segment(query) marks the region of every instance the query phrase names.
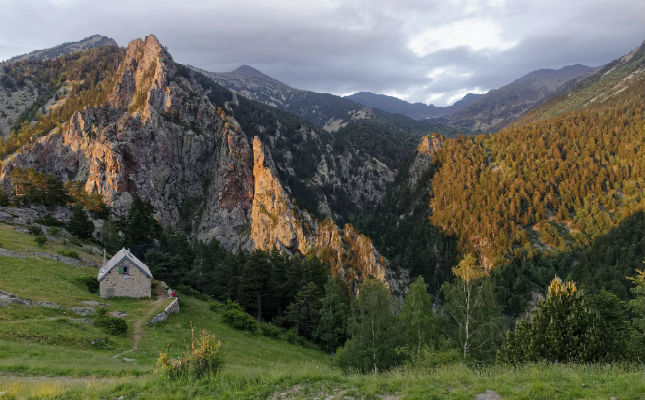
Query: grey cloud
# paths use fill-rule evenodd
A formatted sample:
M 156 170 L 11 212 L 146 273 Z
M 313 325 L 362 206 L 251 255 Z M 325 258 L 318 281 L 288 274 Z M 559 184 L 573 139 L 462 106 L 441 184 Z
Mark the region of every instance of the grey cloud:
M 313 8 L 306 2 L 276 2 L 274 6 L 259 0 L 178 2 L 169 0 L 128 2 L 121 0 L 109 2 L 75 0 L 39 1 L 32 2 L 3 0 L 0 18 L 0 60 L 38 48 L 50 47 L 65 41 L 77 40 L 94 33 L 110 36 L 123 45 L 133 38 L 155 33 L 177 61 L 216 71 L 230 70 L 241 64 L 249 64 L 297 88 L 336 93 L 359 91 L 402 93 L 410 101 L 425 101 L 434 93 L 445 93 L 435 101 L 442 106 L 453 94 L 476 87 L 486 90 L 499 87 L 537 68 L 556 68 L 575 63 L 601 65 L 629 51 L 643 40 L 645 33 L 642 16 L 645 12 L 645 4 L 639 0 L 571 0 L 566 2 L 551 0 L 508 1 L 502 6 L 490 6 L 487 1 L 469 2 L 471 8 L 458 1 L 388 0 L 333 0 L 317 2 Z M 430 28 L 466 18 L 487 18 L 498 24 L 505 39 L 518 42 L 514 47 L 501 51 L 486 49 L 475 51 L 466 46 L 434 52 L 420 58 L 408 48 L 409 38 Z M 426 76 L 431 70 L 448 67 L 461 71 L 461 75 L 439 77 L 433 80 Z

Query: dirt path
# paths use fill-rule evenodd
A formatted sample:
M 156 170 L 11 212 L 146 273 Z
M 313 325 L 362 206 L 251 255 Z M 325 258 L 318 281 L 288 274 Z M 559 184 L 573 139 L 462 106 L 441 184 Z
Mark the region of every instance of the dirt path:
M 148 312 L 140 318 L 136 320 L 133 324 L 133 339 L 132 346 L 130 349 L 112 356 L 112 358 L 119 358 L 125 355 L 137 350 L 141 339 L 143 334 L 143 324 L 154 316 L 155 311 L 157 311 L 159 306 L 168 298 L 163 294 L 156 293 L 157 299 L 152 303 Z

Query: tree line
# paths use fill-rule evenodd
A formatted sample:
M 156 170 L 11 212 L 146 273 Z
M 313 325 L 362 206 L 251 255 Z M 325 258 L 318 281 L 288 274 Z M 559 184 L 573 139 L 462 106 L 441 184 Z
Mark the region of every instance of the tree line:
M 403 299 L 394 298 L 384 283 L 368 276 L 353 294 L 342 278 L 330 276 L 329 267 L 312 255 L 289 255 L 276 251 L 228 252 L 214 239 L 207 243 L 200 243 L 164 229 L 156 222 L 152 205 L 136 197 L 127 217 L 120 221 L 105 222 L 101 238 L 105 246 L 114 250 L 126 245 L 147 263 L 156 277 L 190 293 L 203 293 L 214 299 L 231 304 L 227 309 L 234 326 L 251 330 L 254 319 L 286 329 L 313 342 L 334 355 L 334 361 L 341 367 L 367 372 L 383 371 L 403 363 L 428 363 L 459 360 L 469 363 L 505 362 L 514 364 L 542 360 L 558 362 L 605 362 L 643 359 L 639 347 L 643 337 L 642 312 L 634 305 L 643 299 L 637 296 L 643 289 L 639 280 L 634 289 L 634 300 L 624 301 L 608 291 L 586 292 L 571 281 L 563 283 L 559 278 L 552 279 L 545 299 L 541 300 L 528 318 L 513 327 L 514 320 L 508 317 L 499 296 L 499 277 L 495 277 L 473 253 L 468 253 L 452 267 L 449 279 L 441 285 L 439 293 L 432 297 L 424 277 L 416 277 Z

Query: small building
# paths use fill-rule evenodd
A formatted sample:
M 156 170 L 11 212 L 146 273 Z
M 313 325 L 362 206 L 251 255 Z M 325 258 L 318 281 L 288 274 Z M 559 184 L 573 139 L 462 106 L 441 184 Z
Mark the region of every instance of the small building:
M 97 278 L 100 286 L 100 298 L 119 297 L 131 297 L 136 298 L 151 297 L 151 283 L 152 275 L 148 267 L 127 249 L 123 248 L 107 262 L 103 266 L 99 271 Z

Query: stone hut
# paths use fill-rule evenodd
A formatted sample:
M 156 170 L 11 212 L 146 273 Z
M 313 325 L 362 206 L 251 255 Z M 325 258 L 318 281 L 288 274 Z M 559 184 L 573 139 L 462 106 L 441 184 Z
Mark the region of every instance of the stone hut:
M 151 283 L 152 275 L 148 267 L 130 252 L 128 249 L 122 248 L 99 270 L 98 279 L 100 286 L 100 298 L 119 297 L 132 297 L 134 298 L 151 297 Z

